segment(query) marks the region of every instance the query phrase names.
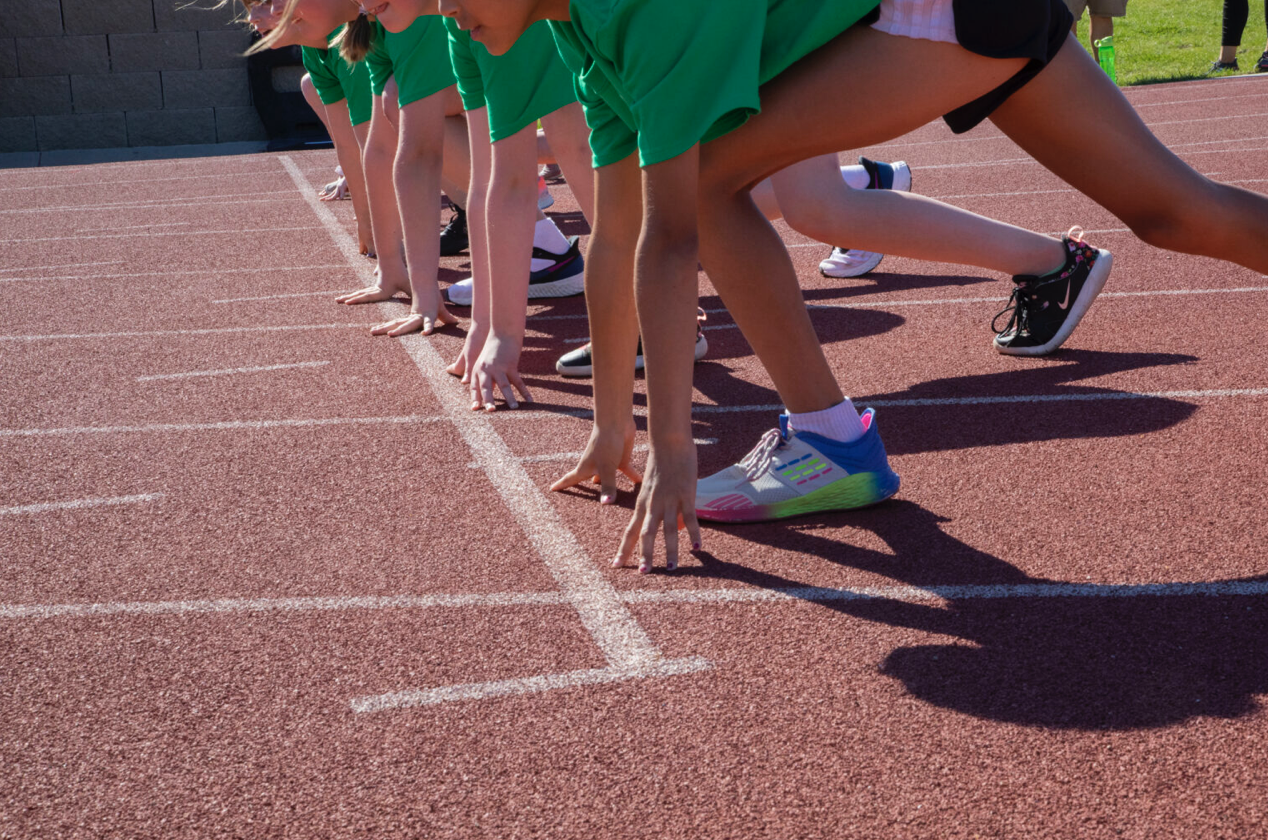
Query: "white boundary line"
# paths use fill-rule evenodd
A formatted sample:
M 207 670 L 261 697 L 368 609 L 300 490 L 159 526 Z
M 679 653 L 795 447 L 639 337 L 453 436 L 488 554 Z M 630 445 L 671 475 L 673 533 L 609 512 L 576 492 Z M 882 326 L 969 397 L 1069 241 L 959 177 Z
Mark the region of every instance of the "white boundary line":
M 342 323 L 253 327 L 236 327 L 189 329 L 175 329 L 156 331 L 144 331 L 104 333 L 56 334 L 30 335 L 0 335 L 0 342 L 31 342 L 65 340 L 110 339 L 149 337 L 171 337 L 241 333 L 255 333 L 316 330 L 367 329 L 373 325 L 364 323 Z
M 136 377 L 135 381 L 139 382 L 220 376 L 297 369 L 322 367 L 330 364 L 330 361 L 311 361 L 306 362 L 212 370 L 195 371 L 180 373 L 147 375 Z
M 293 293 L 225 299 L 212 300 L 211 304 L 227 304 L 236 303 L 269 301 L 300 298 L 334 296 L 341 294 L 348 290 L 332 290 L 330 291 L 322 291 Z M 337 268 L 343 269 L 347 267 L 342 265 Z
M 248 170 L 232 172 L 145 179 L 142 183 L 147 184 L 162 182 L 185 181 L 214 178 L 229 178 L 242 179 L 277 174 L 274 168 L 269 167 L 256 170 Z M 71 189 L 92 186 L 118 186 L 136 183 L 129 181 L 98 181 L 92 182 L 53 184 L 34 186 L 0 187 L 0 192 L 58 189 Z
M 306 231 L 315 231 L 321 229 L 316 227 L 300 227 L 262 228 L 246 227 L 236 229 L 149 233 L 145 234 L 113 234 L 94 236 L 82 236 L 77 234 L 65 236 L 53 237 L 25 238 L 0 240 L 0 244 L 13 244 L 47 242 L 82 241 L 104 239 L 133 238 L 153 238 L 174 236 L 225 235 L 230 234 L 241 236 L 252 234 Z
M 0 438 L 67 436 L 89 434 L 122 434 L 200 431 L 250 431 L 280 428 L 322 427 L 348 425 L 394 425 L 425 424 L 445 422 L 447 418 L 432 416 L 410 415 L 404 416 L 262 420 L 249 420 L 180 424 L 159 424 L 11 429 L 0 429 Z
M 413 335 L 399 339 L 507 507 L 547 567 L 606 660 L 606 669 L 535 677 L 528 680 L 499 681 L 401 692 L 352 700 L 353 711 L 374 711 L 448 700 L 477 699 L 569 687 L 594 682 L 610 682 L 697 671 L 709 667 L 702 659 L 667 661 L 621 601 L 615 588 L 610 584 L 484 414 L 470 411 L 467 397 L 446 372 L 444 360 L 425 336 Z M 308 181 L 290 156 L 282 155 L 279 160 L 352 269 L 368 284 L 373 278 L 354 241 L 330 210 L 317 199 Z M 386 318 L 398 313 L 394 307 L 379 305 Z
M 176 278 L 200 275 L 251 274 L 263 274 L 288 271 L 327 270 L 345 270 L 346 266 L 342 264 L 334 265 L 289 266 L 277 267 L 260 267 L 229 269 L 216 268 L 142 272 L 75 275 L 65 275 L 46 277 L 35 276 L 27 277 L 0 277 L 0 283 L 15 282 L 57 281 L 74 281 L 79 282 L 89 280 L 114 279 L 131 279 L 143 277 L 155 277 Z
M 1077 598 L 1199 597 L 1268 596 L 1268 581 L 1246 581 L 1186 582 L 1133 584 L 1045 583 L 927 586 L 791 587 L 768 589 L 736 587 L 715 589 L 627 590 L 617 593 L 624 604 L 640 605 L 718 604 L 808 601 L 821 602 L 859 600 L 930 601 Z M 48 604 L 0 604 L 0 620 L 39 620 L 109 616 L 185 615 L 290 612 L 408 610 L 555 606 L 570 605 L 567 596 L 560 592 L 522 593 L 288 597 Z
M 856 404 L 872 407 L 897 408 L 939 406 L 968 406 L 1010 404 L 1039 404 L 1044 403 L 1166 399 L 1178 400 L 1195 399 L 1254 398 L 1268 396 L 1268 388 L 1252 389 L 1221 389 L 1142 392 L 1109 391 L 1082 393 L 898 399 L 874 399 L 865 396 L 853 398 Z M 590 409 L 549 410 L 521 408 L 517 411 L 498 414 L 504 419 L 539 420 L 548 418 L 589 419 L 594 415 Z M 778 404 L 752 404 L 731 406 L 693 405 L 693 416 L 702 415 L 744 413 L 781 413 L 785 407 Z M 646 416 L 646 407 L 637 405 L 633 408 L 635 416 Z
M 35 514 L 56 511 L 143 503 L 156 500 L 165 496 L 161 493 L 128 496 L 91 498 L 62 502 L 52 502 L 26 505 L 4 508 L 0 508 L 0 516 Z
M 16 267 L 0 268 L 0 273 L 8 272 L 54 270 L 64 268 L 87 267 L 92 267 L 106 265 L 115 265 L 124 263 L 123 259 L 110 261 L 81 263 L 39 266 L 22 266 Z
M 122 210 L 194 206 L 213 206 L 276 201 L 294 201 L 294 196 L 290 190 L 272 192 L 223 194 L 201 197 L 197 199 L 180 198 L 174 199 L 156 199 L 83 205 L 65 205 L 46 207 L 21 208 L 0 210 L 0 215 L 45 212 L 89 211 L 104 210 Z M 222 201 L 218 199 L 244 199 L 239 201 Z
M 582 450 L 573 452 L 558 452 L 527 456 L 518 456 L 519 463 L 541 463 L 564 462 L 578 460 L 585 454 Z M 695 438 L 692 443 L 697 446 L 710 446 L 718 443 L 718 438 Z M 633 452 L 644 452 L 649 451 L 649 444 L 638 444 L 633 448 Z M 476 462 L 468 463 L 468 469 L 478 469 L 482 466 Z

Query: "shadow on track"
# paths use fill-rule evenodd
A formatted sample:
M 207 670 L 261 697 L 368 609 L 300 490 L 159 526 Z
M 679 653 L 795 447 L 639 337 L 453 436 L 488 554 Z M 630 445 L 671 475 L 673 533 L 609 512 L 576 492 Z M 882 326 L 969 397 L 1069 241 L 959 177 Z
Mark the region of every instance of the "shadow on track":
M 1028 726 L 1093 730 L 1157 728 L 1204 716 L 1228 718 L 1249 714 L 1259 708 L 1255 696 L 1268 692 L 1268 595 L 1119 597 L 1114 587 L 1080 584 L 1080 597 L 949 597 L 943 607 L 879 597 L 816 601 L 824 607 L 865 620 L 957 638 L 956 642 L 899 648 L 878 665 L 880 673 L 901 681 L 912 695 L 931 704 L 981 718 Z M 946 534 L 940 527 L 946 520 L 913 503 L 899 500 L 865 511 L 788 523 L 727 528 L 762 544 L 878 574 L 917 588 L 1061 583 L 1032 577 L 999 558 L 978 550 Z M 701 567 L 685 566 L 680 573 L 782 590 L 807 586 L 781 576 L 756 571 L 703 554 Z M 845 523 L 873 532 L 893 554 L 858 548 L 816 533 Z

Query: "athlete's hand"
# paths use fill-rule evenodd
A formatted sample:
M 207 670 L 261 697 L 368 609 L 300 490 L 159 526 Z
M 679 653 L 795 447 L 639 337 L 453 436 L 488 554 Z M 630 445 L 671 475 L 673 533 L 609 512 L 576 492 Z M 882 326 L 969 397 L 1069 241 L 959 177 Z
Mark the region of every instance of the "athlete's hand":
M 379 302 L 393 298 L 399 295 L 410 296 L 410 290 L 406 287 L 400 287 L 393 284 L 383 284 L 381 280 L 379 284 L 341 295 L 335 299 L 339 303 L 352 305 Z
M 449 374 L 459 378 L 463 384 L 468 384 L 470 380 L 470 371 L 482 351 L 487 334 L 487 330 L 473 317 L 470 324 L 463 348 L 456 360 L 446 369 Z
M 495 333 L 488 337 L 479 356 L 470 369 L 469 384 L 473 402 L 472 410 L 495 411 L 495 389 L 500 391 L 508 407 L 514 409 L 520 407 L 516 397 L 516 391 L 525 402 L 532 402 L 533 398 L 517 370 L 521 350 L 520 343 L 503 339 Z
M 669 571 L 676 570 L 679 560 L 678 530 L 686 528 L 694 551 L 702 545 L 695 509 L 697 482 L 697 467 L 695 445 L 689 440 L 683 445 L 656 445 L 655 441 L 648 461 L 646 473 L 636 504 L 633 516 L 625 531 L 613 566 L 625 566 L 638 555 L 640 573 L 647 574 L 652 570 L 658 531 L 664 531 L 666 566 Z
M 631 465 L 635 438 L 635 427 L 631 421 L 621 433 L 602 429 L 597 424 L 593 427 L 589 442 L 576 468 L 555 482 L 549 489 L 556 492 L 590 481 L 600 484 L 600 504 L 613 505 L 617 500 L 617 473 L 623 474 L 636 486 L 642 482 L 642 475 Z
M 408 315 L 379 324 L 371 329 L 371 335 L 385 335 L 396 337 L 419 331 L 424 335 L 431 335 L 435 330 L 447 325 L 458 324 L 458 318 L 452 314 L 437 296 L 433 307 L 419 306 L 416 302 Z

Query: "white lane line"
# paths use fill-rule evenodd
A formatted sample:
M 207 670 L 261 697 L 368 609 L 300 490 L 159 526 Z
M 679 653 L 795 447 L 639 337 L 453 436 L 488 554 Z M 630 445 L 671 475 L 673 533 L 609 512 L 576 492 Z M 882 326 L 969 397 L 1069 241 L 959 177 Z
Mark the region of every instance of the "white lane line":
M 369 713 L 454 702 L 485 700 L 500 697 L 533 694 L 579 687 L 684 675 L 708 670 L 711 666 L 706 659 L 695 657 L 675 660 L 661 660 L 647 664 L 622 667 L 618 666 L 498 681 L 450 686 L 430 689 L 401 691 L 381 695 L 361 697 L 352 700 L 352 710 L 357 713 Z
M 233 421 L 181 424 L 158 424 L 15 429 L 0 429 L 0 438 L 66 436 L 90 434 L 138 434 L 201 431 L 251 431 L 281 428 L 324 427 L 350 425 L 396 425 L 427 424 L 445 422 L 447 418 L 434 416 L 408 415 L 403 416 L 361 417 Z
M 81 228 L 76 233 L 81 233 L 99 231 L 148 229 L 150 228 L 167 227 L 188 226 L 192 223 L 186 222 L 176 222 L 172 223 L 152 223 L 131 225 L 89 228 Z
M 1133 103 L 1133 107 L 1137 109 L 1142 108 L 1178 105 L 1199 104 L 1205 104 L 1216 101 L 1224 101 L 1237 99 L 1256 98 L 1261 98 L 1268 95 L 1268 91 L 1249 94 L 1244 94 L 1184 100 L 1175 100 L 1153 103 Z
M 847 304 L 807 304 L 809 310 L 848 310 L 854 308 L 879 308 L 968 304 L 989 304 L 1002 305 L 1007 299 L 1002 296 L 996 297 L 972 297 L 941 299 L 906 300 L 884 301 L 853 301 Z M 1268 286 L 1255 286 L 1212 289 L 1183 289 L 1140 291 L 1102 292 L 1096 300 L 1135 298 L 1146 298 L 1158 296 L 1186 296 L 1263 293 L 1268 292 Z M 727 314 L 726 309 L 708 310 L 708 312 Z
M 583 450 L 574 452 L 559 452 L 517 457 L 520 463 L 540 463 L 565 462 L 579 460 L 584 454 Z M 692 442 L 698 446 L 706 446 L 718 444 L 718 438 L 695 438 Z M 649 444 L 639 444 L 634 447 L 633 452 L 645 452 L 649 450 Z M 481 465 L 477 462 L 472 462 L 468 464 L 468 469 L 480 469 Z
M 257 333 L 320 330 L 334 330 L 358 328 L 367 330 L 372 324 L 363 323 L 344 323 L 255 327 L 241 327 L 163 330 L 105 333 L 55 334 L 29 335 L 0 335 L 0 342 L 30 342 L 64 340 L 99 339 L 112 339 L 146 337 L 162 337 L 243 333 Z
M 346 265 L 340 264 L 332 265 L 320 264 L 318 265 L 273 267 L 269 266 L 231 269 L 219 268 L 175 270 L 78 275 L 41 276 L 0 278 L 0 283 L 12 282 L 59 281 L 80 281 L 110 279 L 131 279 L 145 277 L 162 277 L 174 279 L 202 275 L 255 274 L 264 274 L 287 271 L 294 271 L 346 269 Z
M 855 404 L 871 407 L 899 408 L 906 407 L 994 405 L 999 404 L 1032 404 L 1062 402 L 1092 402 L 1129 400 L 1254 398 L 1268 396 L 1268 388 L 1253 389 L 1221 389 L 1142 392 L 1109 391 L 1081 393 L 938 398 L 878 399 L 863 396 L 853 397 Z M 500 418 L 526 420 L 562 417 L 572 419 L 590 419 L 594 413 L 589 410 L 546 410 L 522 408 L 518 411 L 497 413 Z M 692 408 L 693 415 L 748 413 L 780 413 L 785 407 L 778 404 L 758 404 L 725 406 L 696 404 Z M 647 413 L 646 406 L 634 406 L 634 416 L 645 417 Z
M 845 587 L 841 588 L 795 587 L 772 589 L 752 589 L 734 588 L 707 590 L 641 591 L 625 593 L 626 603 L 640 604 L 751 603 L 756 602 L 886 600 L 914 602 L 940 600 L 954 601 L 1007 599 L 1187 597 L 1268 596 L 1268 581 L 1223 581 L 1206 583 L 1099 584 L 1043 583 L 986 585 Z
M 1172 400 L 1197 399 L 1251 398 L 1268 396 L 1268 388 L 1252 389 L 1228 389 L 1180 390 L 1145 392 L 1111 391 L 1081 393 L 898 399 L 874 399 L 866 397 L 856 397 L 854 402 L 869 407 L 901 408 L 906 407 L 959 406 L 976 406 L 1010 404 L 1033 404 L 1071 402 L 1090 402 L 1163 399 Z M 774 412 L 783 412 L 784 406 L 776 404 L 732 406 L 693 406 L 693 414 L 716 414 Z M 645 415 L 645 407 L 635 407 L 635 415 Z
M 348 290 L 331 290 L 327 291 L 306 292 L 236 298 L 213 300 L 211 304 L 222 304 L 267 301 L 312 297 L 322 297 L 342 294 Z M 347 267 L 341 265 L 336 267 L 343 269 Z
M 25 238 L 0 240 L 0 244 L 10 244 L 50 242 L 85 241 L 89 240 L 146 237 L 153 238 L 174 236 L 229 235 L 243 236 L 250 234 L 292 232 L 321 230 L 317 227 L 296 227 L 262 228 L 246 226 L 242 228 L 219 230 L 209 230 L 153 233 L 141 235 L 133 233 L 89 236 L 73 235 L 52 237 Z
M 275 168 L 270 167 L 265 169 L 236 171 L 232 172 L 156 178 L 146 178 L 144 184 L 164 182 L 214 178 L 235 178 L 240 179 L 253 178 L 266 174 L 273 175 L 277 174 Z M 39 186 L 0 187 L 0 192 L 58 189 L 71 189 L 89 186 L 124 186 L 135 182 L 128 180 L 118 180 L 114 181 L 104 181 L 37 185 Z
M 309 362 L 281 364 L 265 366 L 243 367 L 228 369 L 207 370 L 168 374 L 149 375 L 136 377 L 137 382 L 220 376 L 306 368 L 314 368 L 329 365 L 330 361 L 311 361 Z
M 213 206 L 263 202 L 294 201 L 293 191 L 283 191 L 225 194 L 200 197 L 195 200 L 185 198 L 169 199 L 162 199 L 82 205 L 68 205 L 0 210 L 0 214 L 23 214 L 27 213 L 159 208 L 194 206 Z M 245 199 L 240 201 L 222 201 L 218 199 Z
M 4 508 L 0 508 L 0 516 L 36 514 L 55 511 L 144 503 L 163 498 L 164 494 L 160 493 L 127 496 L 90 498 L 71 501 L 42 503 Z
M 231 598 L 153 602 L 120 602 L 53 604 L 0 604 L 0 619 L 45 619 L 67 617 L 73 618 L 118 615 L 158 615 L 225 614 L 265 612 L 354 611 L 360 610 L 484 608 L 552 605 L 566 605 L 567 601 L 559 592 L 525 593 L 432 595 L 298 597 L 272 598 Z
M 35 271 L 50 270 L 68 268 L 91 267 L 122 264 L 124 260 L 107 261 L 40 266 L 23 266 L 4 268 L 0 268 L 0 273 L 22 271 Z
M 899 586 L 746 588 L 651 590 L 624 590 L 618 595 L 626 604 L 760 603 L 765 602 L 863 600 L 881 599 L 910 601 L 1078 598 L 1195 597 L 1268 596 L 1268 581 L 1237 581 L 1150 583 L 1028 583 L 1024 584 Z M 36 620 L 108 616 L 171 615 L 449 609 L 487 609 L 570 605 L 564 593 L 556 592 L 366 596 L 305 596 L 270 598 L 231 598 L 161 601 L 132 601 L 49 604 L 0 604 L 0 620 Z
M 580 618 L 611 669 L 620 674 L 642 674 L 649 668 L 670 666 L 622 601 L 542 491 L 538 488 L 483 412 L 471 412 L 465 390 L 455 385 L 440 354 L 425 336 L 413 335 L 399 339 L 479 463 L 503 501 Z M 323 224 L 350 267 L 361 275 L 368 286 L 372 278 L 371 271 L 359 254 L 357 244 L 331 212 L 314 194 L 311 186 L 290 156 L 279 157 L 304 199 Z M 477 696 L 494 696 L 493 684 L 485 683 L 482 688 L 467 688 Z M 386 318 L 398 313 L 393 306 L 379 305 Z M 567 674 L 536 678 L 543 680 L 566 678 Z M 704 667 L 693 660 L 693 668 Z

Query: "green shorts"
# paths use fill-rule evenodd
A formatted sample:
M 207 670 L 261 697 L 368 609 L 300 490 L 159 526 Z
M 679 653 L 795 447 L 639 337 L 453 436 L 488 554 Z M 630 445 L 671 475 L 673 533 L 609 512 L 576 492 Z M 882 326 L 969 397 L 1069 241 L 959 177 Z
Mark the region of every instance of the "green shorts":
M 351 125 L 357 126 L 369 121 L 372 114 L 373 102 L 369 72 L 364 62 L 352 66 L 344 61 L 336 49 L 324 49 L 305 47 L 301 50 L 303 63 L 323 104 L 332 105 L 347 99 Z M 328 35 L 328 42 L 336 37 L 342 28 L 341 27 Z
M 578 96 L 586 110 L 596 168 L 614 163 L 638 149 L 642 166 L 663 162 L 736 129 L 760 109 L 760 87 L 864 18 L 879 5 L 877 0 L 729 0 L 573 0 L 571 22 L 552 22 L 560 54 L 577 78 Z
M 548 26 L 543 22 L 532 25 L 505 56 L 492 56 L 483 45 L 473 41 L 467 32 L 459 29 L 451 17 L 444 19 L 449 37 L 449 52 L 464 108 L 471 111 L 487 106 L 491 143 L 512 136 L 547 115 L 577 101 L 571 75 L 560 58 Z
M 426 98 L 454 85 L 456 81 L 449 58 L 448 36 L 441 17 L 433 15 L 421 15 L 402 33 L 385 32 L 387 49 L 393 67 L 398 89 L 398 104 L 402 107 Z

